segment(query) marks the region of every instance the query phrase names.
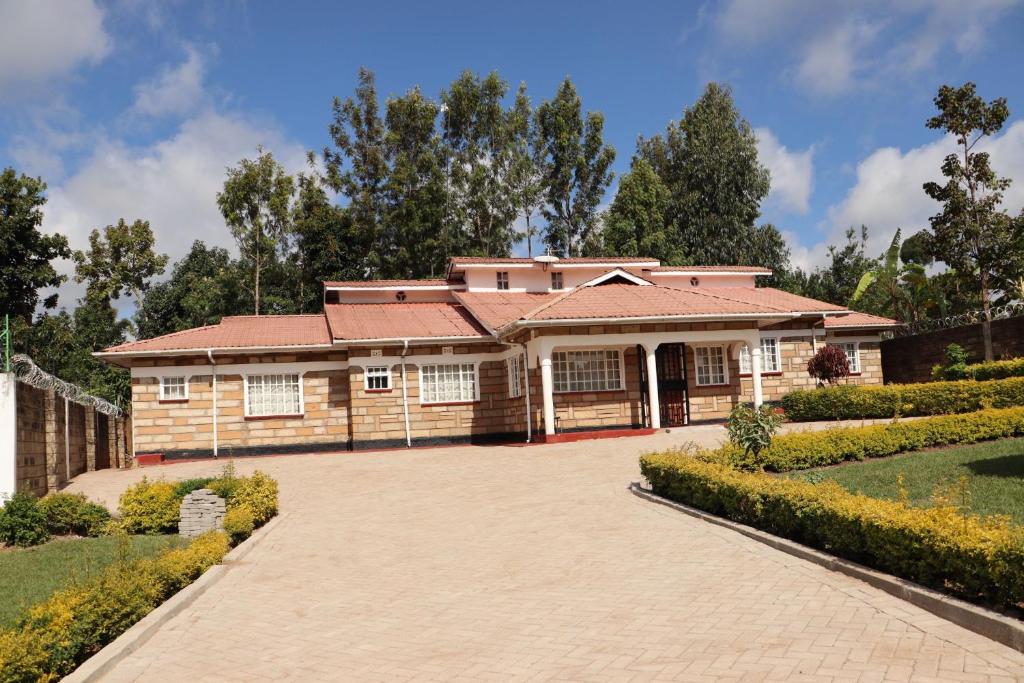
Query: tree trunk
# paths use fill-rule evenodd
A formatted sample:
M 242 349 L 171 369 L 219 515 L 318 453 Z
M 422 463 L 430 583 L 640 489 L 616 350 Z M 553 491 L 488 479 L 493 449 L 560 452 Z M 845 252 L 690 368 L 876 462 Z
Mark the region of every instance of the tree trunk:
M 528 246 L 528 257 L 532 259 L 533 258 L 532 249 L 532 232 L 530 222 L 530 217 L 529 212 L 526 216 L 526 231 Z
M 989 297 L 988 280 L 988 276 L 987 272 L 983 270 L 981 274 L 982 293 L 982 302 L 984 317 L 982 324 L 982 328 L 985 360 L 990 361 L 994 360 L 991 325 L 991 306 Z
M 259 311 L 260 297 L 260 261 L 258 253 L 255 259 L 255 278 L 254 301 L 254 313 L 257 317 L 260 313 Z

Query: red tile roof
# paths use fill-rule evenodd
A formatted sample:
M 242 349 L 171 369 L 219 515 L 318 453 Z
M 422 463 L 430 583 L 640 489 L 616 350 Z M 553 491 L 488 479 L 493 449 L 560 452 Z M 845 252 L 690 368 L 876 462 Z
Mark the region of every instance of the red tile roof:
M 560 258 L 549 265 L 556 268 L 558 264 L 603 264 L 648 262 L 652 263 L 659 262 L 658 259 L 642 257 L 572 257 L 570 258 Z M 452 257 L 450 261 L 451 265 L 466 264 L 482 264 L 533 263 L 537 262 L 532 258 L 522 257 L 500 258 L 496 257 Z
M 334 340 L 419 338 L 428 337 L 470 337 L 485 336 L 489 334 L 461 305 L 445 302 L 405 302 L 401 303 L 346 303 L 325 305 L 325 313 Z
M 772 273 L 771 269 L 754 266 L 731 266 L 702 265 L 698 266 L 663 266 L 644 268 L 645 271 L 657 273 L 660 272 L 712 272 L 735 273 Z
M 804 313 L 819 312 L 836 312 L 849 310 L 844 307 L 797 295 L 773 288 L 749 286 L 751 287 L 714 287 L 701 290 L 725 298 L 767 306 L 783 312 L 800 312 Z
M 456 282 L 443 279 L 428 279 L 414 280 L 393 279 L 389 280 L 371 280 L 349 281 L 325 281 L 324 285 L 328 287 L 355 287 L 364 288 L 387 287 L 407 287 L 411 288 L 428 286 L 433 287 L 457 284 L 463 284 L 460 282 Z
M 330 346 L 331 342 L 324 315 L 307 315 L 228 316 L 222 319 L 219 324 L 184 330 L 149 339 L 125 343 L 105 349 L 104 353 L 116 353 L 237 348 Z
M 827 328 L 880 327 L 880 326 L 893 327 L 898 326 L 902 323 L 896 320 L 859 312 L 852 312 L 851 314 L 826 318 L 824 325 Z
M 490 329 L 495 330 L 515 321 L 542 305 L 559 297 L 562 293 L 493 292 L 455 292 L 454 296 L 479 320 Z

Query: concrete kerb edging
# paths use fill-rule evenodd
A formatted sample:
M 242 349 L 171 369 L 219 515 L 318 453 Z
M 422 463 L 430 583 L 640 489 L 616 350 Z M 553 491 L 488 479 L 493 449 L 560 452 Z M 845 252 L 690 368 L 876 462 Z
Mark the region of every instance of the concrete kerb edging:
M 842 559 L 772 534 L 710 514 L 701 510 L 663 498 L 635 482 L 630 485 L 630 491 L 640 498 L 663 505 L 710 523 L 724 527 L 786 553 L 826 568 L 858 579 L 962 627 L 1024 653 L 1024 622 L 988 609 L 955 598 L 906 580 L 874 570 L 854 562 Z
M 251 537 L 228 552 L 223 559 L 222 563 L 211 567 L 196 580 L 171 597 L 86 661 L 61 681 L 72 683 L 89 683 L 100 680 L 120 662 L 147 642 L 158 629 L 190 605 L 226 574 L 232 564 L 241 560 L 270 533 L 284 515 L 278 515 L 253 533 Z

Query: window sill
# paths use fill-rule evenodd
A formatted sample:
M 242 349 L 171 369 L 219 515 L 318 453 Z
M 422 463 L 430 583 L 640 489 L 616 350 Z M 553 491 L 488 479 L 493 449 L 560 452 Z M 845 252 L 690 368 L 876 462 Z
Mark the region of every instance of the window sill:
M 279 415 L 261 415 L 257 416 L 247 415 L 243 418 L 247 421 L 274 420 L 277 419 L 289 419 L 304 418 L 304 414 L 281 414 Z
M 553 391 L 553 394 L 559 396 L 568 396 L 584 394 L 609 394 L 624 393 L 626 389 L 622 388 L 616 389 L 592 390 L 557 391 Z
M 723 387 L 727 387 L 731 386 L 731 382 L 723 382 L 725 383 L 703 384 L 695 384 L 695 388 L 708 388 Z
M 760 377 L 775 377 L 782 376 L 784 373 L 780 371 L 774 371 L 772 372 L 762 372 Z M 749 373 L 742 373 L 738 376 L 741 378 L 751 378 L 753 374 Z
M 382 394 L 391 393 L 393 389 L 387 388 L 389 389 L 364 389 L 364 393 L 375 394 Z
M 189 399 L 187 398 L 180 399 L 159 399 L 157 403 L 164 404 L 178 404 L 187 403 Z
M 444 406 L 448 406 L 471 405 L 480 402 L 477 400 L 471 400 L 467 401 L 439 402 L 421 402 L 420 405 L 425 407 Z

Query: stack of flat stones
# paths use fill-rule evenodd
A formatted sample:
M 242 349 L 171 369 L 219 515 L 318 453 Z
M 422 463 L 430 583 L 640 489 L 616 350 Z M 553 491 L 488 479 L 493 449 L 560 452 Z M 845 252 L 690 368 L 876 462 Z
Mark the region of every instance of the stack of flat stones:
M 208 531 L 222 529 L 226 508 L 226 501 L 209 489 L 204 488 L 193 491 L 185 496 L 180 507 L 179 535 L 186 537 L 196 537 Z

